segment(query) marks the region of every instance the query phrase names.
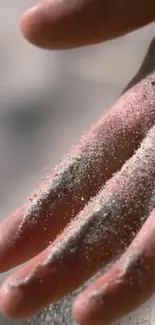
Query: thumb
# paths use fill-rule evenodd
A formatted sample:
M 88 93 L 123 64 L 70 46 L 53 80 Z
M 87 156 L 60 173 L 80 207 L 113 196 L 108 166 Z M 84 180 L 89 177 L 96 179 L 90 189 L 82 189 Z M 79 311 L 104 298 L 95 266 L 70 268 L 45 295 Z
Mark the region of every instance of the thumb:
M 50 49 L 60 49 L 73 48 L 96 43 L 111 39 L 143 26 L 153 21 L 155 17 L 155 0 L 136 0 L 84 0 L 41 0 L 38 4 L 26 12 L 21 19 L 21 29 L 24 36 L 32 43 L 40 47 Z

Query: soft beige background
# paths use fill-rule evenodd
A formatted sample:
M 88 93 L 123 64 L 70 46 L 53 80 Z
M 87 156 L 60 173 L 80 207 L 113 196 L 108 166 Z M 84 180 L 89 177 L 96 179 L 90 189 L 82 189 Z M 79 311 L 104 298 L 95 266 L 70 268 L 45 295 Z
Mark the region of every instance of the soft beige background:
M 30 45 L 21 37 L 18 24 L 20 14 L 35 1 L 25 0 L 16 0 L 12 2 L 7 0 L 1 0 L 0 23 L 0 132 L 0 215 L 2 219 L 20 205 L 28 194 L 40 180 L 47 168 L 52 167 L 73 142 L 77 141 L 81 133 L 110 106 L 119 95 L 124 87 L 136 72 L 140 65 L 150 42 L 155 35 L 155 24 L 122 38 L 98 46 L 85 48 L 80 50 L 61 52 L 43 51 Z M 127 318 L 121 325 L 128 324 L 153 325 L 155 320 L 153 309 L 146 304 L 144 308 L 132 315 L 131 319 Z M 52 317 L 47 316 L 40 320 L 39 324 L 45 324 L 61 325 L 62 321 L 58 316 L 57 321 Z M 0 324 L 15 324 L 0 318 Z M 37 324 L 38 320 L 31 320 L 31 324 Z M 154 303 L 153 298 L 149 305 Z M 64 320 L 63 325 L 68 323 Z M 1 280 L 6 276 L 2 275 Z

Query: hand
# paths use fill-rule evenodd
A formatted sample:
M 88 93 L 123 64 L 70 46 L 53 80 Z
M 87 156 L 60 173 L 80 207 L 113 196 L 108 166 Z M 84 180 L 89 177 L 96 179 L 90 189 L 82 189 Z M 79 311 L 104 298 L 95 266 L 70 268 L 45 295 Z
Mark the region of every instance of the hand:
M 155 137 L 155 78 L 153 70 L 154 63 L 155 41 L 153 41 L 145 61 L 136 77 L 132 81 L 135 86 L 125 93 L 80 142 L 47 177 L 28 200 L 25 205 L 2 223 L 0 227 L 1 240 L 0 253 L 0 267 L 1 273 L 28 260 L 25 265 L 4 282 L 0 290 L 0 307 L 7 316 L 13 318 L 21 318 L 30 316 L 49 304 L 58 300 L 79 286 L 109 262 L 117 259 L 113 266 L 78 297 L 73 308 L 73 315 L 78 322 L 83 325 L 107 325 L 116 320 L 137 307 L 152 295 L 155 290 L 154 270 L 155 260 L 154 184 L 155 172 L 155 149 L 154 145 Z M 22 19 L 23 25 L 31 21 L 30 13 Z M 147 76 L 147 71 L 152 72 Z

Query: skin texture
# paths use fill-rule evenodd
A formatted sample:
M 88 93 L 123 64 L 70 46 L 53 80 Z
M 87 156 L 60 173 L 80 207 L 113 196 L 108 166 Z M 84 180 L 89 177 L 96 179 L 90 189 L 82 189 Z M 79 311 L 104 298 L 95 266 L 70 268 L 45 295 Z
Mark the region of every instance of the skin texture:
M 6 280 L 0 289 L 0 307 L 3 313 L 11 318 L 19 319 L 30 316 L 49 304 L 58 300 L 82 284 L 105 265 L 117 257 L 117 262 L 78 297 L 73 307 L 73 316 L 80 325 L 109 325 L 140 305 L 154 293 L 155 289 L 154 271 L 155 265 L 155 235 L 154 208 L 150 204 L 154 189 L 155 163 L 154 141 L 155 137 L 155 74 L 154 69 L 155 41 L 153 40 L 141 68 L 117 102 L 81 140 L 62 161 L 42 182 L 23 207 L 10 216 L 0 226 L 1 241 L 0 250 L 0 271 L 3 272 L 26 261 L 28 262 Z M 155 9 L 154 1 L 130 1 L 112 0 L 107 2 L 98 0 L 75 2 L 43 0 L 38 6 L 24 14 L 21 20 L 21 27 L 24 34 L 35 45 L 47 48 L 67 48 L 100 42 L 118 36 L 154 21 Z M 128 292 L 128 300 L 124 298 Z

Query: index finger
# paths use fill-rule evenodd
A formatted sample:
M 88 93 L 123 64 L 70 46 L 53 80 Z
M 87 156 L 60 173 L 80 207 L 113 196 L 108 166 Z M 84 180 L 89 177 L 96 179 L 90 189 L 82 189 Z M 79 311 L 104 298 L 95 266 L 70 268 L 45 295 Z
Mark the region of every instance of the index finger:
M 155 4 L 154 0 L 135 1 L 133 0 L 74 0 L 76 1 L 68 0 L 69 1 L 63 0 L 59 1 L 55 0 L 41 0 L 39 3 L 24 14 L 21 20 L 21 29 L 24 36 L 31 42 L 39 47 L 57 49 L 71 48 L 93 44 L 108 40 L 117 37 L 141 27 L 153 21 L 155 17 Z

